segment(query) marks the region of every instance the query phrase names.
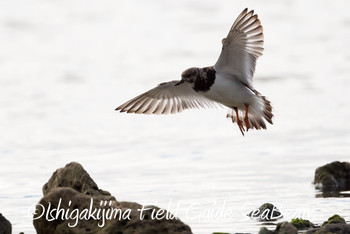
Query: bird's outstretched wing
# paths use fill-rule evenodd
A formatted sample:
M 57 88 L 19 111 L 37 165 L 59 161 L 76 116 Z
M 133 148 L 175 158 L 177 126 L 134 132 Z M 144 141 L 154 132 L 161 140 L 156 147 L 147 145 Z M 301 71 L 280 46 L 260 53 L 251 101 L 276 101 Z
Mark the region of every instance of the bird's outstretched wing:
M 238 17 L 233 24 L 229 32 L 227 37 L 222 40 L 222 50 L 217 62 L 214 67 L 216 71 L 233 76 L 241 81 L 249 87 L 253 89 L 253 76 L 255 69 L 257 58 L 262 55 L 263 49 L 263 29 L 257 15 L 252 11 L 248 12 L 247 7 Z
M 198 94 L 192 89 L 188 83 L 184 83 L 180 85 L 175 85 L 180 81 L 171 81 L 169 82 L 161 83 L 156 87 L 132 99 L 118 107 L 115 109 L 121 112 L 144 114 L 172 114 L 177 113 L 189 108 L 214 107 L 216 103 Z

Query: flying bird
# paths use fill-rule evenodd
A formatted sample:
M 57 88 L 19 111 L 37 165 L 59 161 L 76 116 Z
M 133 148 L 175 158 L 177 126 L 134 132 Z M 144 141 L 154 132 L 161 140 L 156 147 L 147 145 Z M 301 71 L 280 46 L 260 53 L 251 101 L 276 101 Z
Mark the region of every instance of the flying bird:
M 263 49 L 263 29 L 257 14 L 254 14 L 254 10 L 248 11 L 247 7 L 241 13 L 234 22 L 226 38 L 222 39 L 222 49 L 219 58 L 215 65 L 202 68 L 194 67 L 188 69 L 183 72 L 181 76 L 181 80 L 177 80 L 161 83 L 156 87 L 130 100 L 115 109 L 122 112 L 141 114 L 172 114 L 180 112 L 186 109 L 211 107 L 221 105 L 228 107 L 231 113 L 225 117 L 231 118 L 233 123 L 236 122 L 242 134 L 250 129 L 266 129 L 265 120 L 272 125 L 272 107 L 269 101 L 256 90 L 253 86 L 253 80 L 256 64 L 256 60 L 262 55 Z

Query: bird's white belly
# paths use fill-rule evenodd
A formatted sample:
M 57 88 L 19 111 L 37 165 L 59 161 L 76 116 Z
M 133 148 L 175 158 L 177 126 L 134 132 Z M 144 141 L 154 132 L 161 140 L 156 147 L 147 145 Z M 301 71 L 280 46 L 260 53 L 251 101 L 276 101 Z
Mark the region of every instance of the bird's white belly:
M 246 87 L 239 81 L 232 78 L 228 78 L 221 76 L 217 74 L 216 80 L 213 85 L 208 92 L 202 94 L 209 99 L 213 100 L 222 104 L 229 107 L 237 107 L 241 109 L 245 109 L 245 104 L 249 104 L 253 101 L 254 93 Z

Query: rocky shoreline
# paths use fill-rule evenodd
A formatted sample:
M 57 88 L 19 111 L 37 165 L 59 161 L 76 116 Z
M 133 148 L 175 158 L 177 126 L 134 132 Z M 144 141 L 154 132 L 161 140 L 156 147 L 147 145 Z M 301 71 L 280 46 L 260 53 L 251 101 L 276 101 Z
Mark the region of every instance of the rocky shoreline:
M 160 234 L 166 233 L 173 234 L 187 234 L 192 233 L 191 228 L 165 209 L 154 206 L 146 206 L 133 202 L 119 201 L 107 191 L 100 189 L 83 167 L 79 163 L 71 162 L 64 167 L 56 170 L 48 181 L 43 187 L 43 196 L 37 205 L 35 214 L 33 216 L 33 224 L 38 234 L 58 234 L 62 233 L 73 234 L 85 233 L 96 234 L 135 234 L 139 233 Z M 289 222 L 278 222 L 274 231 L 270 230 L 265 227 L 260 228 L 259 234 L 295 234 L 299 233 L 312 234 L 330 234 L 334 233 L 341 234 L 350 234 L 350 226 L 340 215 L 334 215 L 322 224 L 314 224 L 308 220 L 300 219 L 296 217 Z M 350 162 L 332 162 L 316 169 L 313 184 L 326 196 L 337 196 L 342 190 L 350 190 Z M 273 204 L 266 203 L 246 215 L 259 222 L 276 221 L 284 216 Z M 12 224 L 0 213 L 0 234 L 12 234 Z

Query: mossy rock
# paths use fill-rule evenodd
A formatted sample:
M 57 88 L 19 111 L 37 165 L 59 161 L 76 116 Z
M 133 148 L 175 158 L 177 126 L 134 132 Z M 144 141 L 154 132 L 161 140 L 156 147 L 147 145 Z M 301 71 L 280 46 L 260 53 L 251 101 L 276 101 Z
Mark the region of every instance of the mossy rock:
M 293 224 L 298 230 L 301 229 L 313 228 L 316 226 L 313 223 L 308 220 L 300 219 L 301 218 L 296 218 L 291 220 L 291 224 Z
M 335 224 L 339 223 L 344 224 L 346 223 L 344 218 L 343 218 L 340 216 L 336 214 L 332 216 L 328 219 L 328 220 L 323 223 L 322 226 L 324 226 L 330 224 Z

